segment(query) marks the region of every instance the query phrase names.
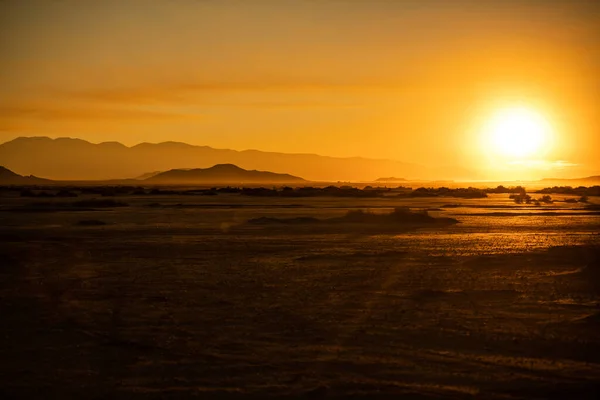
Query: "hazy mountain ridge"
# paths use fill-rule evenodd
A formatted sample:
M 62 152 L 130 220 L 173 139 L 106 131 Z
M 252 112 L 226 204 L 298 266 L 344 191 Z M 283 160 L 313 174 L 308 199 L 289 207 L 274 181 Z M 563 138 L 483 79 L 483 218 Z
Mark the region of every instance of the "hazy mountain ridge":
M 379 178 L 374 181 L 377 182 L 397 182 L 406 181 L 408 180 L 404 178 L 390 177 L 382 177 L 384 178 Z
M 549 186 L 585 186 L 600 185 L 600 175 L 591 176 L 579 178 L 544 178 L 539 182 Z
M 144 182 L 155 183 L 188 184 L 211 183 L 231 184 L 244 183 L 293 183 L 306 182 L 303 178 L 286 174 L 275 173 L 267 171 L 246 170 L 232 164 L 218 164 L 212 167 L 204 169 L 174 169 L 154 175 L 144 180 Z
M 384 176 L 395 175 L 425 178 L 432 175 L 426 168 L 413 164 L 390 160 L 370 159 L 357 157 L 347 158 L 340 158 L 310 154 L 291 154 L 248 150 L 240 151 L 225 149 L 216 149 L 206 146 L 196 146 L 178 142 L 144 143 L 129 147 L 116 142 L 107 142 L 95 144 L 80 139 L 62 138 L 53 139 L 46 137 L 21 137 L 0 145 L 0 163 L 12 169 L 57 180 L 96 180 L 123 179 L 140 176 L 151 171 L 166 171 L 176 168 L 206 168 L 218 164 L 230 163 L 249 170 L 284 172 L 310 180 L 335 181 L 367 181 L 374 175 Z

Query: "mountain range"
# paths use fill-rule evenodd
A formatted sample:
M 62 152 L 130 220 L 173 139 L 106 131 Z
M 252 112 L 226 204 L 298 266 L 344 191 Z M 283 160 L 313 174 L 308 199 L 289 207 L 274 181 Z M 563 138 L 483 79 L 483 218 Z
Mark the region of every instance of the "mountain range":
M 404 181 L 408 180 L 404 178 L 390 177 L 382 177 L 384 178 L 379 178 L 374 181 L 377 182 L 398 182 Z
M 571 183 L 578 183 L 584 185 L 596 185 L 600 184 L 600 175 L 594 175 L 596 176 L 591 176 L 583 178 L 570 179 L 560 178 L 545 178 L 540 181 L 543 182 L 547 182 L 559 185 L 563 185 Z
M 207 168 L 217 164 L 234 164 L 244 169 L 283 172 L 314 181 L 368 181 L 380 176 L 403 176 L 409 178 L 427 178 L 434 177 L 434 173 L 419 165 L 390 160 L 354 157 L 350 158 L 340 158 L 308 154 L 291 154 L 250 150 L 240 151 L 191 145 L 179 142 L 143 143 L 130 147 L 117 142 L 107 142 L 96 144 L 80 139 L 37 137 L 21 137 L 0 145 L 0 165 L 27 175 L 31 174 L 57 180 L 102 180 L 135 178 L 153 171 L 166 171 L 175 168 Z

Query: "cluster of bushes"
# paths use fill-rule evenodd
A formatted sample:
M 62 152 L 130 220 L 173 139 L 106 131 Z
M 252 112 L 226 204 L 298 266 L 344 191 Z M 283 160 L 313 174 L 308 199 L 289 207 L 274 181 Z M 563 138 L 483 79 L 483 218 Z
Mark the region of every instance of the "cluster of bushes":
M 135 193 L 142 196 L 147 194 L 152 195 L 209 195 L 209 196 L 218 194 L 218 190 L 216 188 L 208 189 L 200 189 L 182 190 L 162 189 L 154 188 L 147 192 Z
M 117 201 L 110 199 L 90 199 L 88 200 L 82 200 L 71 203 L 72 206 L 77 207 L 125 207 L 129 205 L 123 202 Z
M 157 195 L 167 195 L 171 194 L 176 195 L 214 195 L 222 193 L 238 193 L 245 196 L 266 197 L 324 197 L 371 198 L 382 197 L 400 191 L 396 196 L 405 197 L 436 197 L 441 196 L 448 197 L 471 198 L 484 198 L 488 196 L 485 190 L 474 188 L 473 187 L 452 189 L 446 187 L 436 188 L 420 188 L 413 190 L 401 187 L 397 189 L 393 189 L 384 187 L 375 187 L 367 186 L 362 189 L 350 186 L 329 186 L 321 188 L 319 187 L 300 187 L 294 188 L 286 186 L 279 188 L 270 188 L 260 187 L 256 188 L 246 187 L 241 188 L 233 187 L 214 188 L 202 190 L 188 190 L 182 191 L 174 190 L 154 189 L 150 190 L 148 194 Z
M 487 193 L 500 194 L 519 194 L 523 193 L 523 194 L 527 193 L 525 188 L 521 186 L 511 187 L 505 187 L 502 185 L 500 185 L 495 188 L 491 188 L 485 189 L 486 194 Z
M 146 193 L 142 187 L 130 186 L 98 186 L 96 187 L 84 187 L 80 188 L 81 194 L 87 194 L 98 195 L 107 197 L 123 195 L 136 194 L 141 194 Z
M 516 204 L 529 204 L 533 203 L 538 206 L 542 204 L 553 204 L 555 200 L 554 201 L 550 195 L 544 195 L 541 197 L 536 199 L 529 195 L 525 193 L 521 193 L 517 194 L 511 194 L 508 198 L 513 199 Z M 582 196 L 578 199 L 573 198 L 567 199 L 566 197 L 563 201 L 567 203 L 588 203 L 588 196 Z
M 211 196 L 216 195 L 220 193 L 241 193 L 243 188 L 236 187 L 232 187 L 228 186 L 226 187 L 214 187 L 207 189 L 192 189 L 180 190 L 166 189 L 154 188 L 147 191 L 142 190 L 142 191 L 134 194 L 143 195 L 147 194 L 152 195 L 206 195 Z
M 578 199 L 572 198 L 568 198 L 570 199 L 565 198 L 563 201 L 567 203 L 588 203 L 588 196 L 584 195 L 585 196 L 582 196 Z
M 451 189 L 447 187 L 431 188 L 421 187 L 413 190 L 408 187 L 391 188 L 366 186 L 362 189 L 350 186 L 304 187 L 257 188 L 245 187 L 215 187 L 203 189 L 187 189 L 147 188 L 139 186 L 83 186 L 79 187 L 71 186 L 60 188 L 49 186 L 32 186 L 23 188 L 20 193 L 21 197 L 43 198 L 78 197 L 78 193 L 95 195 L 106 197 L 125 195 L 185 195 L 212 196 L 224 193 L 233 193 L 247 196 L 268 197 L 317 197 L 321 196 L 359 198 L 373 198 L 394 195 L 398 197 L 450 197 L 475 199 L 488 197 L 489 193 L 497 194 L 506 193 L 518 204 L 544 203 L 551 204 L 552 200 L 548 194 L 553 193 L 576 195 L 582 196 L 577 200 L 573 199 L 564 199 L 565 202 L 573 203 L 578 202 L 586 203 L 589 196 L 600 196 L 600 186 L 586 187 L 582 186 L 575 188 L 569 186 L 546 188 L 536 192 L 545 195 L 536 200 L 526 193 L 526 189 L 522 186 L 508 187 L 500 185 L 495 188 L 480 189 L 472 187 Z
M 404 194 L 400 194 L 397 196 L 406 197 L 446 197 L 469 198 L 484 198 L 488 197 L 487 193 L 484 190 L 471 187 L 465 188 L 459 188 L 453 189 L 445 187 L 435 188 L 426 188 L 422 187 L 409 192 Z
M 150 189 L 146 189 L 142 187 L 126 186 L 87 186 L 83 187 L 66 187 L 58 190 L 51 187 L 34 187 L 22 189 L 20 193 L 21 197 L 45 198 L 64 197 L 78 197 L 78 192 L 83 195 L 93 195 L 105 197 L 110 197 L 132 195 L 215 195 L 219 193 L 240 193 L 242 189 L 229 187 L 223 188 L 180 190 L 161 189 L 157 188 Z
M 553 187 L 545 188 L 538 191 L 538 193 L 564 194 L 572 195 L 587 196 L 600 196 L 600 186 L 593 186 L 589 187 L 581 186 L 574 188 L 570 186 L 555 186 Z
M 62 198 L 74 197 L 78 197 L 77 193 L 66 189 L 62 189 L 56 192 L 54 191 L 35 191 L 31 189 L 23 189 L 20 193 L 20 197 L 41 198 L 53 198 L 57 197 Z
M 265 197 L 316 197 L 320 196 L 343 197 L 362 198 L 371 197 L 381 197 L 391 190 L 386 188 L 368 188 L 362 189 L 346 186 L 338 187 L 332 186 L 322 188 L 310 187 L 302 187 L 298 188 L 284 187 L 280 189 L 256 188 L 241 188 L 241 195 Z
M 35 202 L 28 205 L 28 207 L 43 208 L 104 208 L 121 207 L 125 207 L 129 206 L 129 204 L 111 199 L 97 199 L 93 198 L 95 199 L 82 200 L 70 202 Z
M 132 192 L 131 194 L 136 195 L 188 195 L 213 196 L 222 193 L 242 193 L 243 189 L 238 187 L 232 187 L 229 186 L 225 187 L 214 187 L 206 189 L 188 189 L 182 190 L 154 188 L 149 189 L 139 188 Z
M 551 204 L 555 201 L 549 195 L 545 195 L 537 199 L 536 199 L 529 195 L 523 192 L 524 193 L 512 194 L 508 198 L 513 199 L 516 204 L 529 204 L 533 203 L 538 206 L 542 204 L 542 203 L 547 204 Z
M 20 193 L 21 197 L 39 197 L 43 198 L 64 197 L 78 197 L 78 193 L 83 194 L 96 195 L 106 197 L 111 196 L 135 194 L 145 194 L 143 187 L 123 186 L 66 186 L 58 189 L 56 186 L 33 186 L 23 188 Z

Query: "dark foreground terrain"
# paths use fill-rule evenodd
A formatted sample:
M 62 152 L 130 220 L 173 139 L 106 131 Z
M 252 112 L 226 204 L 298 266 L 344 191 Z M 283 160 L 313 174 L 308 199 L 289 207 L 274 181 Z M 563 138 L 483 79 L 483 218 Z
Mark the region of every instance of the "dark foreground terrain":
M 216 196 L 121 196 L 111 199 L 52 199 L 50 203 L 6 193 L 0 199 L 0 290 L 1 299 L 0 394 L 2 398 L 272 398 L 476 398 L 519 399 L 523 398 L 590 399 L 600 396 L 600 217 L 580 205 L 563 202 L 541 207 L 516 205 L 503 193 L 483 199 L 335 198 L 269 199 L 227 194 Z M 426 224 L 395 232 L 361 229 L 360 223 L 334 231 L 271 229 L 270 222 L 300 218 L 310 221 L 344 217 L 350 209 L 389 213 L 396 207 L 427 209 L 433 218 L 456 218 L 457 224 Z M 257 229 L 246 221 L 269 218 Z

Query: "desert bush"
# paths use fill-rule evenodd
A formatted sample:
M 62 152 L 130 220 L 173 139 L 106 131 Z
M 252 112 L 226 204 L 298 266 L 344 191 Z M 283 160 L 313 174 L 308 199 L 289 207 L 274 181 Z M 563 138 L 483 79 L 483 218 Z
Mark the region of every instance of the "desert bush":
M 523 192 L 519 193 L 516 193 L 509 195 L 509 199 L 513 199 L 516 204 L 521 204 L 524 202 L 528 204 L 530 204 L 532 200 L 531 196 Z
M 552 204 L 553 202 L 552 197 L 548 195 L 544 195 L 539 201 L 547 204 Z

